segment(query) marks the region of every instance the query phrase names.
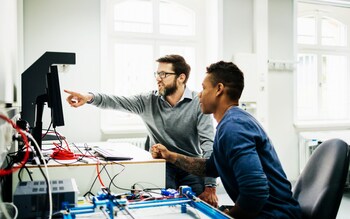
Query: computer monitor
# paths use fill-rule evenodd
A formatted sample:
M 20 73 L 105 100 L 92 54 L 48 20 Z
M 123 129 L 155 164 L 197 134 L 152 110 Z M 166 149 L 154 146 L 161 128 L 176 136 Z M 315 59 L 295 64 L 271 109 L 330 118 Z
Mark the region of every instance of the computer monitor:
M 75 53 L 46 52 L 24 72 L 22 74 L 22 98 L 21 119 L 27 121 L 34 138 L 37 142 L 40 150 L 42 143 L 42 127 L 43 129 L 42 119 L 44 111 L 44 107 L 46 103 L 51 110 L 51 120 L 53 127 L 62 126 L 64 125 L 64 118 L 61 100 L 60 87 L 57 66 L 54 64 L 75 64 Z
M 47 83 L 48 107 L 51 108 L 51 116 L 52 124 L 54 128 L 58 126 L 64 126 L 64 119 L 62 106 L 60 88 L 58 72 L 58 70 L 57 66 L 50 66 L 50 73 L 47 73 Z

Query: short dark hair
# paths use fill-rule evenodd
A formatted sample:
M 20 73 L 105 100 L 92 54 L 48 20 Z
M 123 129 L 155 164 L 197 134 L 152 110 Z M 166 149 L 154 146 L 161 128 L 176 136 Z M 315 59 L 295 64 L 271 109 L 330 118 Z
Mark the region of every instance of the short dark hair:
M 234 63 L 230 62 L 219 61 L 219 62 L 211 64 L 207 69 L 207 74 L 209 74 L 212 76 L 211 79 L 213 86 L 215 86 L 219 83 L 225 84 L 224 85 L 226 89 L 227 87 L 227 95 L 233 100 L 239 100 L 241 96 L 244 86 L 244 75 L 243 73 Z
M 156 61 L 160 63 L 171 63 L 173 66 L 173 70 L 176 74 L 178 76 L 183 73 L 184 74 L 186 75 L 186 78 L 184 82 L 185 85 L 189 77 L 191 68 L 186 62 L 185 60 L 182 56 L 178 55 L 170 54 L 172 55 L 168 55 L 158 58 Z

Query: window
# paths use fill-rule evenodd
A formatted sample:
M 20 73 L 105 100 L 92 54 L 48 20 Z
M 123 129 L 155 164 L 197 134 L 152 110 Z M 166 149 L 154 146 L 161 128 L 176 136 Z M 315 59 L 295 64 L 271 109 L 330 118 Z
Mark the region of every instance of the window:
M 205 1 L 199 0 L 188 1 L 178 0 L 104 0 L 101 8 L 102 24 L 102 58 L 101 62 L 102 68 L 102 92 L 110 93 L 122 96 L 128 96 L 139 93 L 156 89 L 156 81 L 154 78 L 153 73 L 156 69 L 157 64 L 155 60 L 160 57 L 167 54 L 181 54 L 191 66 L 191 74 L 187 84 L 190 89 L 195 90 L 200 90 L 200 82 L 204 76 L 206 63 L 205 56 L 205 47 L 207 44 L 205 40 L 205 19 L 206 5 Z M 145 132 L 141 119 L 137 116 L 112 110 L 103 110 L 101 113 L 101 124 L 104 132 L 123 132 L 117 128 L 124 128 L 128 125 L 128 131 Z
M 350 80 L 349 74 L 350 52 L 348 40 L 349 34 L 350 9 L 332 6 L 320 5 L 315 5 L 304 3 L 298 3 L 297 33 L 298 53 L 298 64 L 296 80 L 296 118 L 297 122 L 305 123 L 322 122 L 342 123 L 345 121 L 350 121 L 350 94 L 349 90 Z
M 113 9 L 113 14 L 112 14 L 114 22 L 113 27 L 115 32 L 132 32 L 151 33 L 153 28 L 153 22 L 152 15 L 153 9 L 151 0 L 133 0 L 129 1 L 112 2 L 110 3 Z

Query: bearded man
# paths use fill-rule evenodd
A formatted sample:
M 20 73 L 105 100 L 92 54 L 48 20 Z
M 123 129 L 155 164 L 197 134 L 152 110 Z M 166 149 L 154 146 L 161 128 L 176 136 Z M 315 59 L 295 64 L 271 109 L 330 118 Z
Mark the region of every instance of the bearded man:
M 198 95 L 196 92 L 192 91 L 186 86 L 190 73 L 191 68 L 182 56 L 178 55 L 167 55 L 156 60 L 158 64 L 157 70 L 154 74 L 159 89 L 148 92 L 135 95 L 129 97 L 96 93 L 86 93 L 86 94 L 65 90 L 69 95 L 66 101 L 73 107 L 80 107 L 86 103 L 91 104 L 104 109 L 113 109 L 139 115 L 143 120 L 146 126 L 150 140 L 150 145 L 161 144 L 171 151 L 188 156 L 198 158 L 209 158 L 212 152 L 214 133 L 212 116 L 203 114 L 200 107 Z M 211 177 L 200 177 L 183 170 L 168 162 L 166 164 L 166 188 L 178 189 L 180 185 L 187 185 L 203 200 L 215 207 L 218 207 L 218 199 L 216 195 L 216 179 Z

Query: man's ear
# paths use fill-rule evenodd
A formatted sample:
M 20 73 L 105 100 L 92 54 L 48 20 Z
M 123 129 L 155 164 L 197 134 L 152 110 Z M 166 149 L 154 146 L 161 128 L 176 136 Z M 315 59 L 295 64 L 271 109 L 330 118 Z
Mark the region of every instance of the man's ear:
M 220 83 L 218 83 L 216 87 L 216 96 L 219 96 L 223 94 L 224 92 L 224 88 L 225 88 L 224 84 Z
M 182 83 L 186 80 L 186 75 L 183 73 L 179 75 L 178 78 Z

